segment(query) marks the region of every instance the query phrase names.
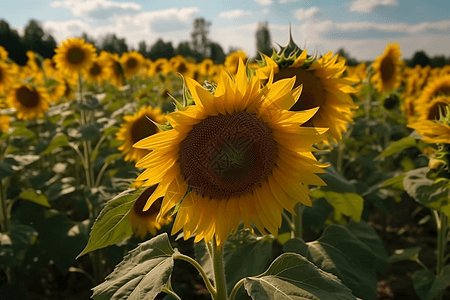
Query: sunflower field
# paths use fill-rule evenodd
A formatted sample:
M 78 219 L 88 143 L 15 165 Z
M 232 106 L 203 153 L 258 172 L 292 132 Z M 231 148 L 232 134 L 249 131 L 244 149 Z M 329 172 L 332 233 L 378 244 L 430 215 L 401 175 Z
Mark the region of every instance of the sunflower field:
M 26 66 L 18 66 L 0 46 L 0 299 L 316 299 L 450 299 L 450 252 L 447 246 L 450 236 L 450 107 L 450 67 L 406 67 L 398 44 L 389 44 L 374 62 L 349 67 L 345 59 L 331 52 L 321 55 L 299 48 L 292 40 L 271 55 L 250 60 L 244 51 L 233 52 L 220 65 L 207 58 L 199 63 L 182 56 L 152 61 L 135 51 L 120 55 L 98 50 L 81 38 L 69 38 L 56 48 L 54 57 L 45 59 L 30 50 Z

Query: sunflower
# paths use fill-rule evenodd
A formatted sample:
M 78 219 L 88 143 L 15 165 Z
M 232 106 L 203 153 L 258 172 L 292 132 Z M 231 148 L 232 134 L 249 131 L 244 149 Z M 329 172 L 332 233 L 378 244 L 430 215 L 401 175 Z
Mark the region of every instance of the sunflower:
M 0 62 L 0 94 L 6 93 L 13 84 L 14 82 L 14 75 L 9 65 L 1 61 Z
M 435 97 L 442 96 L 450 96 L 450 75 L 447 76 L 436 78 L 428 82 L 421 94 L 420 98 L 418 98 L 416 103 L 419 107 L 423 107 L 429 104 Z
M 0 46 L 0 62 L 1 60 L 6 61 L 8 58 L 8 52 L 4 47 Z
M 274 82 L 286 78 L 297 77 L 293 88 L 303 85 L 303 90 L 299 100 L 291 109 L 291 111 L 299 111 L 316 107 L 320 107 L 319 111 L 303 126 L 320 127 L 329 128 L 326 136 L 336 142 L 342 139 L 342 132 L 347 130 L 346 124 L 352 122 L 353 109 L 357 109 L 349 93 L 355 93 L 356 89 L 350 86 L 355 80 L 348 78 L 340 78 L 340 75 L 346 70 L 345 61 L 337 62 L 338 56 L 333 56 L 331 51 L 319 59 L 312 58 L 308 58 L 307 50 L 303 50 L 299 56 L 293 55 L 289 56 L 290 64 L 286 67 L 286 59 L 282 53 L 273 55 L 274 59 L 280 62 L 278 63 L 265 55 L 263 64 L 266 65 L 256 71 L 262 79 L 266 80 L 269 76 L 270 72 L 274 72 Z
M 436 120 L 440 118 L 441 111 L 442 112 L 444 112 L 446 107 L 450 105 L 450 95 L 448 96 L 439 96 L 432 99 L 430 103 L 427 104 L 424 108 L 420 110 L 421 114 L 420 119 L 425 120 Z
M 186 60 L 183 56 L 179 55 L 173 57 L 168 61 L 171 65 L 171 71 L 178 73 L 186 77 L 194 77 L 197 68 L 195 64 Z
M 141 108 L 134 116 L 125 116 L 124 119 L 126 123 L 121 124 L 121 128 L 116 135 L 118 140 L 125 141 L 118 149 L 125 154 L 125 161 L 138 161 L 150 152 L 149 150 L 132 148 L 132 145 L 141 140 L 160 131 L 156 125 L 151 120 L 159 124 L 165 124 L 165 117 L 160 108 L 153 108 L 149 106 Z
M 158 199 L 148 210 L 144 211 L 143 210 L 144 205 L 146 204 L 147 200 L 152 194 L 156 188 L 156 186 L 153 186 L 146 189 L 138 198 L 130 211 L 127 215 L 127 219 L 134 232 L 142 239 L 146 236 L 149 231 L 152 236 L 156 235 L 158 230 L 160 230 L 162 225 L 167 225 L 172 221 L 171 217 L 161 217 L 157 223 L 156 219 L 161 206 L 162 198 Z
M 7 132 L 9 129 L 11 121 L 11 118 L 7 115 L 0 115 L 0 132 Z
M 16 84 L 9 93 L 7 98 L 7 102 L 9 106 L 15 108 L 19 119 L 28 120 L 37 118 L 42 117 L 49 107 L 49 103 L 50 99 L 45 88 L 41 87 L 34 87 L 27 84 Z
M 106 70 L 105 71 L 105 79 L 110 81 L 112 84 L 118 88 L 122 87 L 124 83 L 124 76 L 123 67 L 120 62 L 120 60 L 118 54 L 112 54 L 105 51 L 100 52 L 100 56 L 99 60 L 103 62 L 105 65 Z
M 123 65 L 125 77 L 129 79 L 138 74 L 144 66 L 144 62 L 145 58 L 139 52 L 133 51 L 134 52 L 129 52 L 123 53 L 123 54 L 120 59 L 121 64 Z
M 56 69 L 56 64 L 53 59 L 49 58 L 46 58 L 43 63 L 44 68 L 45 72 L 47 78 L 53 77 L 54 78 L 60 77 L 60 74 L 57 68 Z
M 184 238 L 188 239 L 195 232 L 195 243 L 203 239 L 208 243 L 214 236 L 218 246 L 222 246 L 231 231 L 236 231 L 241 219 L 247 229 L 253 225 L 263 234 L 271 233 L 276 236 L 281 225 L 283 208 L 294 213 L 293 207 L 299 202 L 311 205 L 308 184 L 321 185 L 325 183 L 314 173 L 321 173 L 326 165 L 317 161 L 312 154 L 313 144 L 321 140 L 326 129 L 300 126 L 317 112 L 318 108 L 300 112 L 286 111 L 294 105 L 301 92 L 301 87 L 291 90 L 296 78 L 285 79 L 275 83 L 271 80 L 262 88 L 258 77 L 254 76 L 248 81 L 245 67 L 241 59 L 235 81 L 225 71 L 221 73 L 214 96 L 191 78 L 185 78 L 186 84 L 196 104 L 166 115 L 167 119 L 173 128 L 146 138 L 135 144 L 136 148 L 154 150 L 135 165 L 146 169 L 136 180 L 146 180 L 143 186 L 159 185 L 145 205 L 144 210 L 148 209 L 158 198 L 164 196 L 159 216 L 164 216 L 180 203 L 174 224 L 172 234 L 184 228 Z
M 162 72 L 165 74 L 167 74 L 170 70 L 170 66 L 169 62 L 167 58 L 159 58 L 151 64 L 149 69 L 147 71 L 147 76 L 150 77 Z
M 91 44 L 86 44 L 84 39 L 74 38 L 70 38 L 65 41 L 63 41 L 61 46 L 60 46 L 55 49 L 55 53 L 54 60 L 58 69 L 62 72 L 66 74 L 71 76 L 80 74 L 81 72 L 86 71 L 90 68 L 93 62 L 97 55 L 95 47 Z
M 105 65 L 104 60 L 98 59 L 94 59 L 92 64 L 90 68 L 86 71 L 85 70 L 84 76 L 86 80 L 87 81 L 91 83 L 99 83 L 99 84 L 103 81 L 106 76 L 106 69 Z
M 389 92 L 399 87 L 401 82 L 401 67 L 403 63 L 400 59 L 401 56 L 400 47 L 397 43 L 395 44 L 389 44 L 386 48 L 382 56 L 378 57 L 374 62 L 372 66 L 375 71 L 375 73 L 372 78 L 372 82 L 374 83 L 377 90 L 381 93 Z
M 239 50 L 228 55 L 225 59 L 224 65 L 227 70 L 232 74 L 236 74 L 238 67 L 239 60 L 242 59 L 245 64 L 248 59 L 248 58 L 245 52 L 241 50 Z
M 422 140 L 427 143 L 439 143 L 450 144 L 450 126 L 446 124 L 433 120 L 422 120 L 406 126 L 416 130 L 418 134 L 423 136 Z

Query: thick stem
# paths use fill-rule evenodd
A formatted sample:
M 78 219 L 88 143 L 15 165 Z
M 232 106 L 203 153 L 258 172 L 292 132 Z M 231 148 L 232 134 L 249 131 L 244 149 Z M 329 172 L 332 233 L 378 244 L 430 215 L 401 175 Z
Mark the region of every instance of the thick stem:
M 6 205 L 6 189 L 5 191 L 3 184 L 3 182 L 0 178 L 0 199 L 1 219 L 1 232 L 7 232 L 8 230 L 8 211 Z
M 294 209 L 295 209 L 296 216 L 295 214 L 293 217 L 294 228 L 295 227 L 293 234 L 293 237 L 299 238 L 303 238 L 303 217 L 302 219 L 304 208 L 306 207 L 301 203 L 297 203 Z
M 227 288 L 225 274 L 224 270 L 223 255 L 223 245 L 221 248 L 217 248 L 216 240 L 215 238 L 211 241 L 213 250 L 213 266 L 214 278 L 217 295 L 216 300 L 228 300 L 227 292 Z
M 447 234 L 448 224 L 447 215 L 441 211 L 439 219 L 437 218 L 436 217 L 437 225 L 438 236 L 437 245 L 438 248 L 436 274 L 437 276 L 441 276 L 443 275 L 443 271 L 445 264 L 445 249 L 447 241 Z M 442 300 L 444 291 L 440 292 L 437 297 L 438 300 Z
M 216 296 L 216 291 L 214 287 L 212 285 L 208 277 L 200 264 L 189 256 L 181 254 L 174 254 L 172 259 L 178 259 L 183 260 L 189 263 L 195 267 L 199 272 L 204 282 L 206 287 L 210 293 L 214 300 Z

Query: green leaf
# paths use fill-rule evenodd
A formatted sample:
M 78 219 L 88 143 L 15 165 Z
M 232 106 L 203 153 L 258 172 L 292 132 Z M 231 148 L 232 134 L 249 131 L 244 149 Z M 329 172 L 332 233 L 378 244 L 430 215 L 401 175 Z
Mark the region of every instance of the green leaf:
M 59 147 L 61 147 L 68 146 L 69 144 L 67 137 L 63 134 L 59 134 L 53 138 L 49 145 L 45 150 L 40 153 L 41 155 L 45 155 L 49 154 L 55 149 Z
M 86 141 L 94 139 L 98 137 L 100 133 L 101 129 L 101 124 L 93 123 L 92 123 L 80 127 L 81 138 Z
M 347 299 L 356 299 L 349 289 L 344 285 L 333 275 L 325 272 L 319 269 L 302 256 L 295 253 L 284 253 L 277 258 L 270 266 L 268 270 L 259 276 L 255 277 L 249 277 L 245 279 L 244 286 L 248 293 L 253 299 L 264 300 L 294 299 L 297 300 L 303 299 L 307 300 L 332 299 L 340 300 Z
M 107 136 L 113 135 L 119 131 L 120 129 L 119 127 L 115 126 L 110 126 L 112 127 L 107 127 L 104 131 L 104 135 Z
M 33 138 L 35 135 L 35 133 L 25 127 L 17 127 L 16 126 L 10 135 L 10 136 L 19 137 L 17 136 L 28 138 Z
M 353 290 L 353 294 L 358 297 L 365 299 L 374 299 L 377 291 L 377 280 L 376 276 L 377 262 L 377 257 L 368 245 L 356 237 L 348 228 L 338 225 L 331 225 L 326 227 L 321 237 L 315 241 L 306 243 L 300 239 L 293 239 L 287 242 L 284 246 L 283 250 L 298 253 L 304 256 L 318 267 L 325 271 L 333 274 L 340 278 L 346 286 Z
M 437 276 L 430 270 L 419 270 L 414 273 L 413 278 L 414 289 L 421 300 L 431 300 L 435 299 L 439 294 L 445 290 L 450 283 L 450 265 L 446 265 L 443 270 L 443 274 Z
M 38 192 L 31 190 L 24 190 L 19 196 L 19 198 L 26 200 L 28 200 L 43 206 L 46 207 L 51 207 L 46 197 L 40 191 Z
M 400 249 L 396 249 L 394 253 L 388 258 L 388 263 L 393 263 L 401 261 L 410 260 L 414 260 L 418 255 L 421 250 L 421 247 L 410 247 L 412 248 Z
M 4 178 L 14 174 L 14 173 L 31 164 L 38 160 L 41 157 L 37 155 L 6 155 L 3 160 L 0 161 L 0 180 Z
M 333 165 L 330 165 L 330 166 L 326 168 L 324 173 L 318 175 L 327 183 L 327 187 L 321 187 L 321 190 L 323 190 L 339 192 L 343 193 L 344 192 L 356 193 L 356 191 L 353 185 L 346 178 L 341 175 L 334 169 Z
M 148 299 L 154 299 L 159 294 L 170 279 L 173 268 L 173 255 L 175 252 L 171 246 L 166 232 L 140 245 L 135 249 L 129 252 L 122 262 L 117 265 L 115 269 L 106 279 L 103 283 L 93 288 L 93 298 L 97 300 Z
M 124 155 L 121 153 L 115 153 L 108 155 L 105 159 L 105 163 L 108 164 L 109 164 L 114 161 L 119 159 Z
M 311 195 L 315 198 L 325 198 L 334 208 L 335 215 L 335 219 L 339 221 L 342 215 L 344 215 L 352 218 L 353 221 L 360 222 L 364 204 L 364 199 L 360 195 L 353 193 L 348 192 L 340 193 L 332 191 L 314 190 Z
M 403 181 L 406 175 L 405 174 L 401 174 L 403 175 L 396 176 L 389 179 L 383 182 L 379 187 L 381 189 L 401 190 L 404 190 Z
M 406 173 L 403 183 L 406 192 L 418 202 L 432 209 L 445 212 L 448 216 L 450 213 L 450 207 L 448 199 L 447 181 L 443 180 L 437 182 L 428 178 L 427 177 L 428 170 L 427 166 L 422 168 L 415 169 Z
M 397 141 L 393 142 L 379 155 L 374 160 L 378 160 L 384 157 L 390 156 L 408 148 L 413 147 L 417 145 L 416 139 L 412 137 L 405 137 Z
M 107 202 L 105 206 L 97 218 L 93 226 L 88 243 L 83 251 L 79 254 L 77 258 L 85 254 L 98 249 L 121 242 L 124 239 L 132 234 L 132 230 L 127 220 L 127 214 L 131 209 L 137 198 L 142 192 L 142 190 L 128 190 L 123 192 L 111 200 Z
M 0 266 L 17 267 L 21 266 L 22 262 L 29 247 L 35 243 L 38 235 L 35 229 L 29 226 L 23 225 L 18 225 L 12 224 L 7 233 L 0 233 Z

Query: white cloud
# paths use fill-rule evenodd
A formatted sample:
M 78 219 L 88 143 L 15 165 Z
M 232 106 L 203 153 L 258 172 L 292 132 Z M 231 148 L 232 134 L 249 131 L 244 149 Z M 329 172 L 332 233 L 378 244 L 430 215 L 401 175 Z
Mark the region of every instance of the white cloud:
M 357 0 L 350 3 L 350 11 L 365 13 L 367 13 L 371 12 L 376 8 L 382 6 L 388 6 L 393 7 L 398 5 L 398 4 L 397 0 Z
M 274 2 L 271 0 L 253 0 L 256 2 L 261 5 L 266 6 L 270 5 Z
M 240 17 L 246 15 L 251 15 L 252 13 L 252 11 L 245 11 L 240 9 L 236 9 L 234 10 L 224 11 L 219 14 L 219 15 L 220 18 L 224 18 L 231 19 Z
M 94 19 L 107 19 L 111 17 L 127 14 L 135 14 L 142 10 L 141 5 L 131 2 L 126 2 L 122 3 L 106 0 L 65 0 L 63 1 L 55 1 L 50 4 L 51 7 L 59 7 L 66 8 L 70 10 L 74 16 L 80 16 L 88 17 Z
M 279 0 L 279 3 L 283 3 L 281 4 L 286 3 L 297 1 L 298 0 Z
M 266 15 L 271 11 L 267 8 L 264 8 L 261 13 L 262 15 Z
M 307 9 L 299 9 L 295 11 L 295 17 L 299 20 L 310 19 L 318 17 L 322 15 L 322 13 L 318 7 L 311 7 Z

